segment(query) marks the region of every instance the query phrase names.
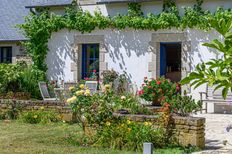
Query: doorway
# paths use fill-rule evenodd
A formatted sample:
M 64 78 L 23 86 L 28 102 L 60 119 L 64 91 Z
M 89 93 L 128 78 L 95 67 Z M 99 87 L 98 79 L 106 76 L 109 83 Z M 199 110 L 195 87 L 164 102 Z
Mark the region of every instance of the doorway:
M 82 79 L 88 78 L 92 78 L 94 76 L 92 75 L 97 75 L 97 80 L 99 76 L 99 44 L 83 44 L 82 47 L 82 74 L 81 72 Z
M 172 43 L 161 43 L 160 46 L 160 76 L 164 76 L 165 78 L 169 79 L 174 82 L 179 82 L 181 79 L 181 43 L 179 42 L 176 42 Z

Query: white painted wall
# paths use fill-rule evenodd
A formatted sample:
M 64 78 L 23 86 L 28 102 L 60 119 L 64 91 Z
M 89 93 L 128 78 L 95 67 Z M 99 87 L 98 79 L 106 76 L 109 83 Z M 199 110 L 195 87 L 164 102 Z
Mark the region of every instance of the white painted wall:
M 107 48 L 106 60 L 108 63 L 108 69 L 114 68 L 113 69 L 120 73 L 127 72 L 128 77 L 139 86 L 141 85 L 144 77 L 151 77 L 151 73 L 148 70 L 148 64 L 151 60 L 151 46 L 148 44 L 151 40 L 151 34 L 156 32 L 139 30 L 135 30 L 129 29 L 121 31 L 107 29 L 109 30 L 97 30 L 91 33 L 91 35 L 104 35 Z M 70 81 L 74 80 L 72 71 L 71 73 L 72 54 L 71 50 L 74 43 L 74 36 L 81 33 L 74 31 L 63 30 L 53 34 L 49 42 L 49 48 L 50 50 L 47 56 L 48 72 L 48 77 L 53 80 L 61 80 Z M 207 61 L 212 58 L 219 57 L 218 53 L 207 48 L 202 46 L 202 43 L 211 41 L 219 36 L 216 32 L 207 32 L 196 30 L 186 30 L 187 36 L 188 41 L 191 41 L 191 52 L 188 59 L 189 63 L 191 63 L 191 69 L 194 70 L 195 66 L 200 62 Z M 193 94 L 195 98 L 199 98 L 198 91 L 204 91 L 204 86 L 196 90 L 192 90 L 192 94 Z M 158 32 L 164 33 L 177 32 L 176 30 L 163 30 Z M 90 35 L 88 34 L 82 34 L 85 35 Z
M 151 60 L 151 57 L 149 41 L 151 41 L 151 34 L 156 32 L 154 31 L 136 30 L 128 29 L 122 31 L 106 29 L 108 30 L 96 30 L 91 33 L 91 35 L 104 35 L 107 48 L 106 60 L 108 63 L 108 69 L 112 68 L 121 74 L 123 71 L 127 72 L 128 77 L 139 86 L 141 85 L 145 76 L 151 77 L 151 73 L 148 70 L 148 64 Z M 54 80 L 61 80 L 70 81 L 74 80 L 73 76 L 73 72 L 71 72 L 71 64 L 73 61 L 71 52 L 74 41 L 74 36 L 81 33 L 74 31 L 69 31 L 65 29 L 58 32 L 54 33 L 49 41 L 49 52 L 47 56 L 48 72 L 47 74 L 49 79 Z M 191 52 L 188 58 L 188 60 L 191 65 L 191 70 L 194 70 L 195 66 L 200 62 L 207 61 L 212 58 L 216 58 L 220 57 L 217 52 L 202 46 L 202 43 L 207 42 L 220 37 L 215 31 L 206 32 L 198 30 L 186 29 L 188 41 L 191 41 Z M 82 6 L 82 10 L 89 10 L 92 14 L 94 10 L 100 10 L 105 15 L 113 16 L 117 14 L 127 14 L 127 4 L 114 4 L 112 5 L 96 5 Z M 219 6 L 223 6 L 226 8 L 232 8 L 232 0 L 204 0 L 203 8 L 215 11 Z M 145 14 L 152 12 L 156 14 L 162 11 L 162 2 L 150 2 L 148 3 L 142 3 L 142 9 Z M 177 0 L 177 5 L 180 10 L 181 14 L 183 14 L 184 7 L 188 6 L 192 6 L 195 4 L 195 0 Z M 205 91 L 205 86 L 202 86 L 197 89 L 192 89 L 191 92 L 194 98 L 199 99 L 199 91 Z M 163 30 L 159 32 L 171 33 L 177 30 Z M 213 111 L 213 106 L 209 106 L 209 111 Z M 82 34 L 86 36 L 90 34 Z

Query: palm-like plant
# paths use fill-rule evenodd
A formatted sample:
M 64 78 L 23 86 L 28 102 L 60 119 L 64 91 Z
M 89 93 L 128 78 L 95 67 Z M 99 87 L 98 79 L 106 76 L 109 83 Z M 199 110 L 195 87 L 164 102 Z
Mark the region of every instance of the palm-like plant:
M 203 46 L 209 47 L 215 49 L 219 52 L 223 54 L 223 55 L 222 59 L 213 59 L 208 62 L 199 64 L 196 66 L 196 70 L 188 75 L 188 76 L 181 81 L 181 84 L 189 84 L 195 88 L 199 87 L 201 85 L 206 83 L 210 86 L 215 86 L 215 90 L 220 89 L 218 88 L 223 88 L 222 93 L 222 95 L 225 99 L 230 89 L 232 92 L 232 31 L 231 33 L 232 25 L 232 20 L 230 19 L 221 18 L 219 19 L 212 19 L 210 22 L 213 28 L 223 36 L 223 41 L 219 41 L 218 39 L 213 40 L 211 43 L 204 43 Z

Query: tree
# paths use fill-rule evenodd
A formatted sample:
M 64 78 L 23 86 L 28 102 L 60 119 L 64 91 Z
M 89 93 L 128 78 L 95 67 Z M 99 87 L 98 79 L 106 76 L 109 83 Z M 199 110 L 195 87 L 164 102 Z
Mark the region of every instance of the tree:
M 232 19 L 222 18 L 216 18 L 210 20 L 210 23 L 215 30 L 223 36 L 223 41 L 219 41 L 218 39 L 213 40 L 211 43 L 204 43 L 203 46 L 209 47 L 217 50 L 218 52 L 223 54 L 223 55 L 222 59 L 213 59 L 205 63 L 201 63 L 196 66 L 196 70 L 188 75 L 188 76 L 181 81 L 181 84 L 189 84 L 195 88 L 199 87 L 201 85 L 206 83 L 210 86 L 215 86 L 215 90 L 222 88 L 222 95 L 225 99 L 230 89 L 231 92 L 232 90 L 232 31 L 231 33 L 232 25 Z

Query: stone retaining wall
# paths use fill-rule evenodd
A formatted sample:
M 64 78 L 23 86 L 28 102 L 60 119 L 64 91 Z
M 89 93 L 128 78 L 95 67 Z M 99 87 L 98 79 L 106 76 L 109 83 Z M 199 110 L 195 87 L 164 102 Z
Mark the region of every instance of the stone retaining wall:
M 61 115 L 62 118 L 63 116 L 63 120 L 67 121 L 71 121 L 72 119 L 72 114 L 71 110 L 64 102 L 54 101 L 35 101 L 27 100 L 29 101 L 21 100 L 12 100 L 0 99 L 0 112 L 15 107 L 13 108 L 17 108 L 23 111 L 36 110 L 40 109 L 42 106 L 44 109 L 45 110 L 53 110 Z
M 187 146 L 189 145 L 198 147 L 203 149 L 205 146 L 205 118 L 191 117 L 186 117 L 172 116 L 172 118 L 170 124 L 172 124 L 173 128 L 172 127 L 173 130 L 174 138 L 176 138 L 178 143 L 183 146 Z M 139 122 L 148 121 L 157 121 L 158 116 L 152 115 L 130 115 L 114 114 L 114 116 L 122 117 L 126 117 L 134 121 L 141 121 Z

